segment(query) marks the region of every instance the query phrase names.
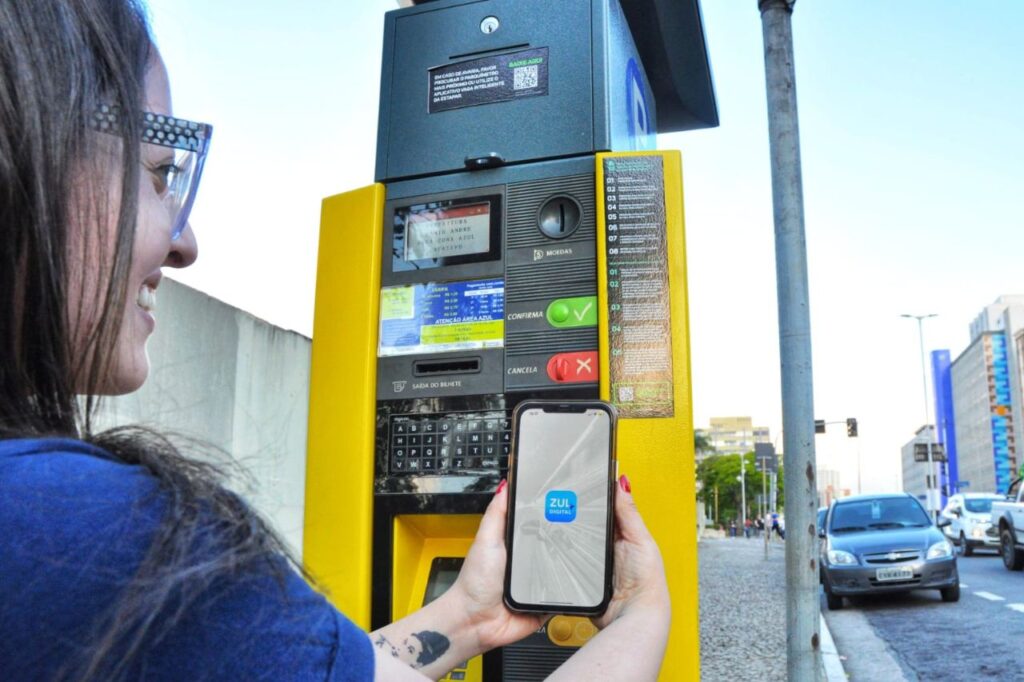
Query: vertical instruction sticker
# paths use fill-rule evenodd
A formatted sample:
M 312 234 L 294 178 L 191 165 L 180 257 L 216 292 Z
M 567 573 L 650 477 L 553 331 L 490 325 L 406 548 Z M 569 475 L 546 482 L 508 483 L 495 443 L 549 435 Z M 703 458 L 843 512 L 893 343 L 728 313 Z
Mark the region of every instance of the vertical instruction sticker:
M 609 312 L 608 343 L 610 351 L 610 397 L 623 417 L 670 417 L 674 415 L 671 321 L 663 163 L 661 155 L 612 156 L 603 160 L 606 267 Z

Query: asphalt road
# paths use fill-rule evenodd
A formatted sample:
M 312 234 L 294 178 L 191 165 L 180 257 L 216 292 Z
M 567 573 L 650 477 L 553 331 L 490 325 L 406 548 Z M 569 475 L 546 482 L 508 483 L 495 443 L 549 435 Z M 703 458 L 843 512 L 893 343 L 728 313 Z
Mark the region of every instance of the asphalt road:
M 1024 680 L 1024 572 L 1007 571 L 997 553 L 980 551 L 971 557 L 959 557 L 958 562 L 962 593 L 958 603 L 942 603 L 938 590 L 846 600 L 844 608 L 834 620 L 825 612 L 840 652 L 850 660 L 847 668 L 852 680 L 869 680 L 868 672 L 858 675 L 858 668 L 869 659 L 878 659 L 877 648 L 883 644 L 908 680 L 947 681 L 976 680 Z M 877 636 L 874 653 L 869 654 L 871 637 L 843 637 L 844 622 L 854 627 L 854 620 L 843 620 L 846 611 L 857 611 Z M 822 611 L 827 610 L 822 597 Z

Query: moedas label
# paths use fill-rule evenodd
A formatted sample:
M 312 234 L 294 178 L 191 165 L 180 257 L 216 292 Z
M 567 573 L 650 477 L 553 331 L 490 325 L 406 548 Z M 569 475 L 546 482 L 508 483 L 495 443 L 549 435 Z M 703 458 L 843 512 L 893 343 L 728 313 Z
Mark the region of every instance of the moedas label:
M 577 505 L 577 497 L 575 493 L 571 491 L 559 490 L 550 490 L 545 497 L 545 517 L 547 521 L 555 523 L 565 523 L 574 521 L 576 517 Z

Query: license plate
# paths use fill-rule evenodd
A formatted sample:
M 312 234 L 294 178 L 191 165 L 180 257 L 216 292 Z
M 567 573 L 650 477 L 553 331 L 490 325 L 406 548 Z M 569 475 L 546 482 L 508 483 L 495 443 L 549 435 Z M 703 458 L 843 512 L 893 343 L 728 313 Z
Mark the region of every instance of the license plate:
M 875 578 L 879 581 L 892 581 L 912 579 L 914 575 L 913 569 L 909 567 L 895 567 L 891 568 L 885 568 L 877 569 Z

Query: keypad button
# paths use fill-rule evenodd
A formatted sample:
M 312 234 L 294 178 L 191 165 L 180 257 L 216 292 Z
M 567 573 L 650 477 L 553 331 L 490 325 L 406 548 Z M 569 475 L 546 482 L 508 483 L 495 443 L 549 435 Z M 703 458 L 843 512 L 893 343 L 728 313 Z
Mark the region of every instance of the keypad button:
M 460 469 L 465 468 L 465 462 L 464 458 L 458 457 L 453 459 L 453 468 Z
M 497 433 L 488 432 L 484 434 L 484 443 L 497 443 L 499 439 L 499 434 Z
M 505 456 L 509 455 L 510 451 L 510 445 L 508 444 L 503 444 L 501 447 L 501 454 Z
M 433 459 L 425 458 L 421 460 L 421 466 L 422 470 L 428 470 L 432 471 L 435 470 L 435 460 Z
M 500 439 L 502 443 L 510 443 L 511 441 L 511 433 L 509 432 L 503 432 L 501 435 Z
M 480 419 L 471 419 L 466 422 L 467 426 L 466 431 L 477 431 L 482 428 L 482 424 Z
M 420 456 L 420 448 L 414 448 L 412 447 L 408 449 L 408 456 L 411 458 L 415 458 Z
M 415 470 L 419 470 L 420 466 L 420 460 L 415 459 L 407 461 L 408 468 L 410 471 Z
M 464 457 L 466 453 L 466 446 L 454 446 L 454 457 Z
M 406 448 L 397 448 L 393 450 L 393 454 L 395 458 L 404 458 L 406 454 Z
M 433 434 L 428 435 L 423 435 L 423 445 L 436 445 L 438 437 Z
M 434 457 L 437 451 L 435 447 L 428 447 L 423 447 L 422 454 L 423 457 Z
M 501 424 L 500 420 L 496 419 L 487 419 L 485 422 L 485 430 L 490 431 L 499 431 Z
M 480 466 L 484 468 L 498 468 L 498 458 L 485 458 L 480 459 Z
M 454 436 L 450 434 L 445 434 L 440 436 L 440 445 L 449 445 L 453 442 Z
M 418 446 L 422 444 L 422 440 L 423 436 L 417 435 L 408 436 L 408 444 L 411 446 Z
M 468 453 L 470 457 L 477 457 L 481 455 L 481 446 L 477 445 L 470 445 Z
M 403 434 L 407 433 L 407 422 L 395 422 L 394 427 L 394 434 Z
M 451 453 L 451 446 L 441 446 L 439 449 L 439 453 L 441 457 L 449 457 Z
M 408 433 L 411 434 L 420 433 L 420 427 L 419 423 L 414 421 L 409 421 L 407 427 Z
M 452 420 L 440 420 L 438 424 L 438 432 L 444 434 L 442 433 L 447 433 L 452 430 Z
M 494 445 L 485 445 L 483 448 L 483 455 L 487 457 L 495 457 L 498 453 L 498 446 Z
M 436 422 L 432 420 L 426 420 L 421 423 L 421 428 L 424 433 L 435 433 L 437 428 Z
M 469 433 L 469 443 L 473 444 L 477 444 L 481 443 L 482 438 L 482 434 L 478 433 Z
M 507 456 L 499 457 L 499 464 L 500 468 L 504 469 L 508 469 L 509 465 L 509 459 Z
M 506 431 L 511 431 L 511 419 L 506 418 L 501 421 L 501 430 Z
M 406 446 L 406 436 L 398 436 L 396 435 L 393 440 L 393 444 L 396 446 Z
M 451 460 L 447 457 L 440 457 L 437 461 L 439 470 L 446 470 L 449 468 Z
M 391 464 L 392 471 L 405 471 L 405 464 L 406 463 L 404 459 L 394 459 Z
M 467 435 L 463 433 L 456 433 L 454 437 L 454 443 L 457 445 L 465 444 L 467 441 Z
M 478 468 L 479 464 L 478 462 L 478 458 L 468 457 L 464 459 L 466 469 L 473 469 Z
M 464 420 L 460 420 L 455 422 L 454 427 L 454 431 L 457 433 L 464 433 L 467 429 L 467 424 Z

